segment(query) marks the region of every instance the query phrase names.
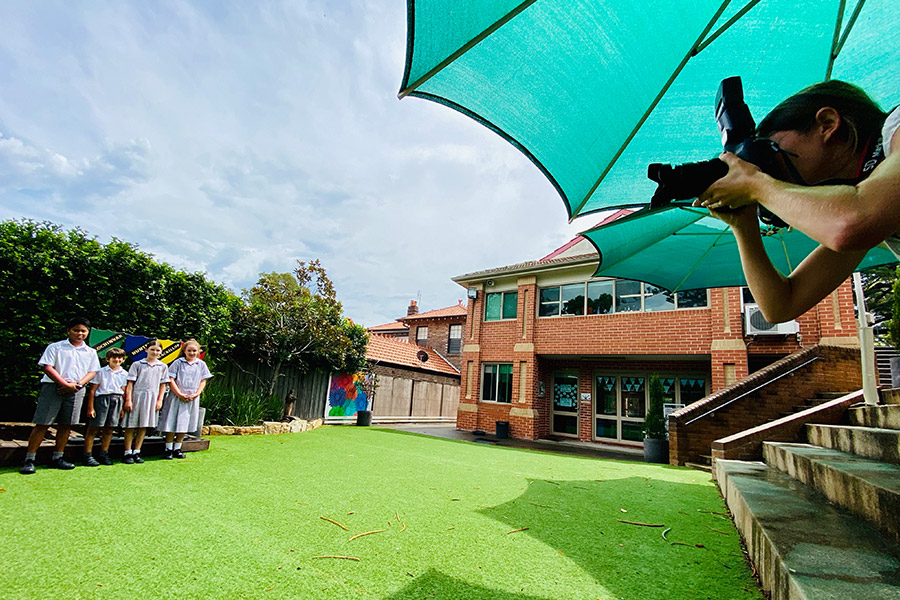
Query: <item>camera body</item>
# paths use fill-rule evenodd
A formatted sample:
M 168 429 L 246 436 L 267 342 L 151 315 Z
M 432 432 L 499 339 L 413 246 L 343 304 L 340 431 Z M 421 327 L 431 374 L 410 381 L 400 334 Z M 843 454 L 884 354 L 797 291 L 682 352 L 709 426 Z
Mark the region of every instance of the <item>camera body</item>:
M 764 172 L 781 179 L 782 166 L 779 159 L 780 151 L 772 141 L 756 137 L 756 126 L 749 109 L 744 101 L 741 77 L 730 77 L 721 82 L 716 95 L 716 123 L 721 136 L 724 151 L 733 153 L 740 158 L 757 166 Z M 717 180 L 728 173 L 728 165 L 717 157 L 710 160 L 673 166 L 668 164 L 656 163 L 648 165 L 648 177 L 659 185 L 651 199 L 651 209 L 660 208 L 675 200 L 686 200 L 696 198 Z M 760 218 L 769 225 L 783 226 L 787 225 L 764 207 L 760 207 Z

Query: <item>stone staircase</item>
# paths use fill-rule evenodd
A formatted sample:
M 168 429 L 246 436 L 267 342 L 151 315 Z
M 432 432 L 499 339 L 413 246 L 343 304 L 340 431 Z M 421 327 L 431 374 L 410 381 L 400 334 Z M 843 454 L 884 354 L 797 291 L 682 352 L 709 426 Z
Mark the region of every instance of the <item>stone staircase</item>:
M 843 425 L 806 425 L 807 443 L 771 442 L 763 443 L 763 462 L 716 459 L 715 476 L 765 590 L 770 591 L 772 600 L 895 600 L 900 599 L 900 404 L 850 407 Z

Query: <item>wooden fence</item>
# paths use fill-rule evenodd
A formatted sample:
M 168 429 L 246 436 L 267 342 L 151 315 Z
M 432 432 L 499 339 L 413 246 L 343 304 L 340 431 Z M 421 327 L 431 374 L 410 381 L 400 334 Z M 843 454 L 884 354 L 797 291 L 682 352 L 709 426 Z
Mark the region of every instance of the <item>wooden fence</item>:
M 296 398 L 291 415 L 308 420 L 323 417 L 328 393 L 329 374 L 317 371 L 304 373 L 292 367 L 282 368 L 274 388 L 274 394 L 285 400 L 291 391 Z M 234 362 L 230 360 L 224 364 L 221 379 L 223 384 L 250 391 L 267 391 L 274 370 L 263 363 L 247 364 Z

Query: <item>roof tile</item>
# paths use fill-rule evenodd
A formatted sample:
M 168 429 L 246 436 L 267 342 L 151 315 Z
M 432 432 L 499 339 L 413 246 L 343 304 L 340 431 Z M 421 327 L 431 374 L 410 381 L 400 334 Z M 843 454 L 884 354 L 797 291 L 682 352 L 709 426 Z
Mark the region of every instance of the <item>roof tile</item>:
M 367 347 L 367 359 L 374 361 L 459 376 L 460 372 L 433 349 L 399 341 L 382 335 L 372 334 L 369 339 L 369 343 Z M 425 351 L 429 357 L 425 363 L 419 360 L 417 353 L 421 351 Z

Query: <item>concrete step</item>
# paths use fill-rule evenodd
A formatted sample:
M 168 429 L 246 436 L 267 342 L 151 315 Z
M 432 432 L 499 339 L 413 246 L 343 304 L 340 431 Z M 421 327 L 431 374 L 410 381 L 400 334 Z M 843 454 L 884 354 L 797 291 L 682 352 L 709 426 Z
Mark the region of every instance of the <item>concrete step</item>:
M 885 405 L 865 406 L 859 406 L 848 409 L 848 414 L 850 424 L 854 425 L 890 429 L 896 429 L 900 430 L 900 404 L 883 404 Z
M 837 450 L 882 462 L 900 465 L 900 430 L 856 426 L 840 425 L 807 424 L 807 441 L 811 444 Z
M 772 600 L 897 600 L 900 596 L 900 545 L 886 537 L 869 524 L 830 504 L 823 498 L 796 480 L 760 462 L 717 460 L 715 464 L 718 483 L 743 537 L 764 589 L 770 591 Z
M 900 541 L 900 466 L 877 461 L 832 449 L 805 444 L 766 442 L 762 445 L 766 464 L 787 474 L 820 493 L 830 501 L 869 521 L 886 535 Z

